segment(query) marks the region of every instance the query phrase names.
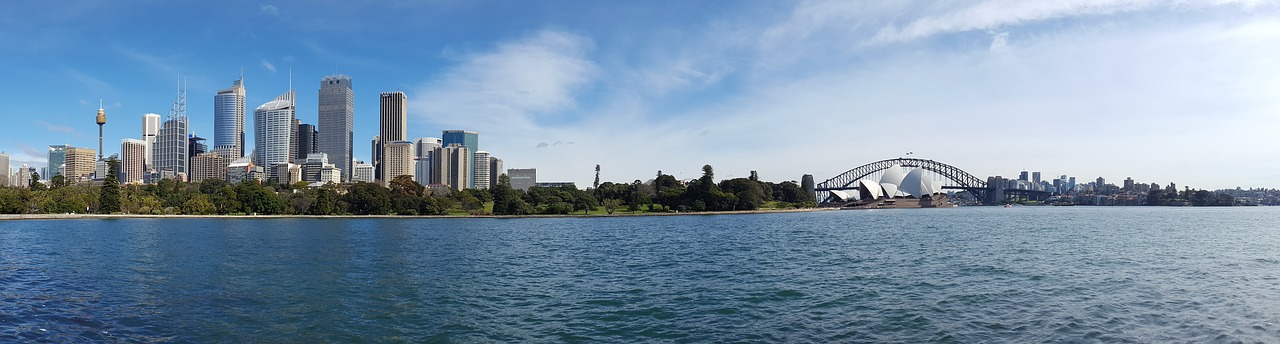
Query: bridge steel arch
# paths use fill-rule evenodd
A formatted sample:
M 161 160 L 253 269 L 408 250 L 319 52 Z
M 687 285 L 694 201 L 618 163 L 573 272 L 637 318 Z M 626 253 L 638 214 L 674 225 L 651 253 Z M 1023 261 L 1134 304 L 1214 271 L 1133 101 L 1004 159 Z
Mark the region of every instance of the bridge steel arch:
M 952 189 L 961 189 L 969 191 L 982 199 L 981 195 L 976 194 L 979 190 L 987 188 L 986 181 L 978 178 L 967 172 L 951 165 L 932 160 L 911 158 L 896 158 L 878 161 L 854 168 L 832 178 L 815 185 L 814 189 L 820 202 L 830 197 L 830 190 L 840 190 L 853 189 L 852 184 L 857 181 L 879 172 L 884 171 L 896 165 L 919 168 L 935 173 L 949 180 L 952 184 L 944 184 L 943 188 Z

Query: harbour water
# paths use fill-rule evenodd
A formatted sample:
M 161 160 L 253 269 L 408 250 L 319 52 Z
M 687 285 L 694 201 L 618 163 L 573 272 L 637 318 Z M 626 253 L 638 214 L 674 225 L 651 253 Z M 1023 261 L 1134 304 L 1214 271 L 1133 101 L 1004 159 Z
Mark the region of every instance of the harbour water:
M 0 342 L 638 342 L 1280 342 L 1280 208 L 1018 207 L 840 211 L 743 215 L 595 218 L 473 219 L 150 219 L 0 221 Z

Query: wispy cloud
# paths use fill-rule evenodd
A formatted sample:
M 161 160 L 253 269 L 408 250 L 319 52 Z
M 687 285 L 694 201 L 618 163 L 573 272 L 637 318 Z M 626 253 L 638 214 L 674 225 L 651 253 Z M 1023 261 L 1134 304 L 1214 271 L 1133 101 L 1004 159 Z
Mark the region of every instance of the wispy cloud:
M 262 59 L 260 63 L 261 66 L 265 69 L 270 71 L 271 72 L 276 72 L 277 70 L 276 66 L 270 62 L 265 59 Z
M 264 4 L 259 9 L 261 14 L 271 16 L 277 16 L 280 12 L 279 8 L 274 5 L 270 4 Z
M 72 68 L 68 67 L 64 67 L 63 70 L 64 74 L 78 82 L 91 91 L 95 93 L 101 94 L 113 92 L 115 88 L 112 84 Z
M 45 128 L 47 130 L 52 132 L 69 134 L 73 135 L 77 138 L 83 138 L 83 135 L 73 128 L 69 126 L 53 124 L 42 120 L 33 120 L 32 123 Z
M 120 46 L 115 46 L 114 50 L 118 53 L 134 61 L 139 62 L 157 72 L 166 76 L 178 75 L 178 68 L 168 62 L 166 58 L 161 57 L 144 53 L 131 49 Z
M 592 47 L 591 41 L 583 37 L 560 31 L 542 31 L 531 36 L 500 44 L 492 51 L 468 55 L 457 66 L 444 73 L 443 77 L 430 81 L 419 88 L 410 111 L 438 123 L 451 126 L 464 125 L 521 130 L 533 127 L 541 116 L 554 116 L 577 105 L 579 99 L 575 93 L 596 79 L 600 72 L 599 67 L 585 56 Z

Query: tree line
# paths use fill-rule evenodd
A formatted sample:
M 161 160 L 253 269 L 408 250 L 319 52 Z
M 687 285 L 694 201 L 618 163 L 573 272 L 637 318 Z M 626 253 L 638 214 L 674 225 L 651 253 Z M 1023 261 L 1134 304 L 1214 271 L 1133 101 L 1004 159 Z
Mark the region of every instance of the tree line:
M 285 184 L 246 181 L 234 185 L 218 179 L 207 179 L 197 183 L 188 183 L 165 179 L 151 185 L 120 185 L 116 177 L 118 164 L 111 163 L 107 177 L 101 185 L 69 184 L 59 175 L 51 179 L 49 185 L 33 181 L 28 188 L 0 187 L 0 214 L 49 214 L 72 213 L 181 215 L 512 215 L 591 213 L 601 211 L 610 214 L 623 209 L 631 212 L 709 211 L 757 210 L 768 204 L 778 208 L 815 207 L 816 203 L 811 192 L 807 193 L 794 181 L 776 183 L 759 181 L 753 171 L 751 178 L 726 179 L 716 184 L 711 166 L 704 166 L 702 178 L 685 182 L 659 171 L 655 179 L 648 182 L 637 180 L 630 183 L 599 182 L 593 189 L 581 190 L 573 186 L 551 187 L 531 187 L 527 190 L 513 189 L 506 174 L 500 176 L 496 186 L 486 190 L 470 189 L 459 191 L 423 187 L 409 176 L 401 176 L 390 181 L 386 187 L 374 183 L 330 184 L 317 188 L 308 187 L 307 183 Z

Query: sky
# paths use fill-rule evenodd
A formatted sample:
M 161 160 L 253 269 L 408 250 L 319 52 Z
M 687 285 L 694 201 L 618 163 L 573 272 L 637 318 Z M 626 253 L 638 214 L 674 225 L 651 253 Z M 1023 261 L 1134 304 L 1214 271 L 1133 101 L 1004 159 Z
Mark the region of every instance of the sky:
M 0 67 L 7 80 L 0 84 L 0 150 L 11 155 L 11 165 L 45 165 L 49 144 L 96 147 L 94 116 L 101 100 L 106 112 L 106 154 L 118 153 L 121 138 L 139 138 L 143 113 L 167 114 L 177 94 L 179 74 L 187 84 L 187 112 L 196 135 L 212 139 L 213 96 L 243 73 L 248 94 L 248 139 L 252 141 L 252 109 L 293 87 L 298 91 L 298 119 L 316 124 L 319 80 L 334 73 L 352 76 L 355 93 L 355 158 L 369 162 L 369 143 L 378 132 L 378 93 L 402 90 L 409 98 L 408 137 L 439 137 L 442 129 L 479 131 L 481 148 L 504 160 L 505 168 L 537 168 L 539 181 L 571 181 L 590 186 L 598 163 L 603 181 L 649 180 L 660 170 L 684 180 L 700 177 L 702 165 L 713 165 L 718 179 L 748 176 L 752 170 L 768 181 L 796 180 L 809 173 L 819 182 L 869 162 L 905 156 L 941 161 L 979 176 L 1015 177 L 1023 170 L 1119 183 L 1125 178 L 1197 188 L 1280 187 L 1280 10 L 1276 1 L 1063 0 L 1059 1 L 513 1 L 68 1 L 52 6 L 41 2 L 9 1 L 0 4 Z

